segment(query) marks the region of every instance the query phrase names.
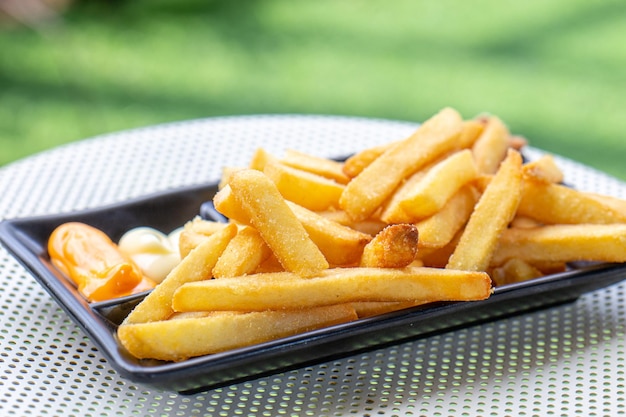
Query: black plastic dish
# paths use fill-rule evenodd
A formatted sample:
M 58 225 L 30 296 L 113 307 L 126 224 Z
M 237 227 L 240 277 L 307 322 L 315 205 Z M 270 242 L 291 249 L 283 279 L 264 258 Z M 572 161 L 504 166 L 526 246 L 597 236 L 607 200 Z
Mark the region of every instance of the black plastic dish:
M 116 241 L 128 229 L 139 226 L 149 226 L 165 232 L 173 230 L 198 214 L 203 203 L 211 199 L 216 190 L 216 185 L 212 184 L 177 189 L 102 208 L 60 215 L 6 220 L 0 223 L 0 240 L 5 246 L 85 332 L 120 375 L 130 380 L 165 390 L 192 393 L 336 358 L 375 348 L 532 310 L 571 301 L 583 294 L 622 281 L 626 276 L 626 265 L 592 265 L 526 282 L 498 287 L 488 300 L 475 302 L 441 303 L 403 310 L 227 352 L 199 357 L 176 363 L 134 359 L 116 341 L 116 328 L 130 310 L 143 298 L 145 294 L 110 301 L 88 304 L 75 288 L 51 266 L 46 248 L 48 237 L 55 227 L 67 221 L 81 221 L 99 228 Z

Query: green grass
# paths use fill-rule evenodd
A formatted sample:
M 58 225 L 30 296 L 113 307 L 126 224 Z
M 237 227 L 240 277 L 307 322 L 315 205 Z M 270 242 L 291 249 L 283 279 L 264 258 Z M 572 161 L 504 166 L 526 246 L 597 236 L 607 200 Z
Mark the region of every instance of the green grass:
M 626 139 L 626 45 L 626 5 L 616 1 L 591 2 L 580 0 L 546 2 L 537 0 L 522 2 L 487 0 L 398 1 L 388 2 L 322 0 L 314 2 L 277 0 L 257 1 L 142 1 L 126 2 L 77 2 L 56 25 L 38 28 L 8 27 L 0 32 L 0 165 L 61 144 L 108 132 L 166 122 L 219 115 L 267 113 L 305 113 L 351 115 L 421 121 L 445 106 L 455 107 L 467 118 L 486 111 L 500 116 L 513 131 L 527 137 L 534 146 L 565 155 L 626 180 Z

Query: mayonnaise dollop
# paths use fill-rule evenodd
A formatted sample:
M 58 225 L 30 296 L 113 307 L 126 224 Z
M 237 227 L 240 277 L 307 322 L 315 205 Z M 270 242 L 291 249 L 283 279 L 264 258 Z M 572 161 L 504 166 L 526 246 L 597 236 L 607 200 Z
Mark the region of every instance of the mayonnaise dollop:
M 180 261 L 180 256 L 178 243 L 182 228 L 178 228 L 167 235 L 153 228 L 147 227 L 138 227 L 129 230 L 122 236 L 118 243 L 119 250 L 127 256 L 130 257 L 141 270 L 144 275 L 157 282 L 161 282 Z

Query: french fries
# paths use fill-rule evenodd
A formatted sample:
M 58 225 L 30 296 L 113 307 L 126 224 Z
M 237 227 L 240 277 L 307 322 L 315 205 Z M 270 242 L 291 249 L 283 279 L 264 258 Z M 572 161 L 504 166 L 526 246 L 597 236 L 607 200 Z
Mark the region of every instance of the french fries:
M 402 268 L 408 266 L 415 260 L 418 248 L 418 230 L 413 224 L 396 224 L 388 226 L 377 234 L 363 249 L 360 264 L 361 267 Z
M 252 275 L 243 277 L 216 279 L 182 285 L 176 291 L 172 303 L 174 311 L 184 312 L 195 311 L 249 311 L 288 310 L 363 301 L 404 301 L 421 302 L 471 300 L 479 300 L 487 298 L 491 292 L 491 280 L 485 272 L 470 272 L 446 269 L 417 267 L 399 268 L 366 268 L 357 267 L 326 270 L 317 277 L 307 278 L 288 272 Z
M 364 220 L 373 214 L 385 200 L 404 179 L 441 155 L 454 149 L 458 137 L 462 130 L 463 122 L 460 115 L 454 109 L 446 108 L 419 127 L 412 136 L 393 146 L 378 157 L 347 184 L 338 204 L 355 220 Z
M 215 353 L 292 335 L 358 319 L 354 308 L 346 304 L 285 311 L 268 311 L 243 313 L 230 311 L 209 313 L 204 317 L 193 316 L 147 323 L 128 324 L 119 327 L 118 336 L 121 342 L 133 356 L 143 359 L 147 358 L 171 361 L 181 361 L 191 357 Z
M 465 229 L 446 267 L 450 269 L 459 269 L 473 271 L 483 271 L 488 268 L 494 251 L 498 244 L 499 237 L 512 220 L 517 210 L 521 196 L 522 176 L 521 172 L 522 160 L 521 155 L 516 150 L 509 150 L 506 158 L 501 164 L 496 174 L 487 187 L 476 205 Z
M 422 124 L 411 136 L 359 151 L 342 163 L 288 149 L 282 158 L 259 148 L 246 168 L 227 168 L 213 201 L 216 210 L 228 218 L 228 225 L 195 219 L 186 224 L 180 238 L 181 264 L 134 309 L 117 331 L 121 344 L 135 357 L 175 361 L 232 349 L 392 311 L 439 301 L 478 301 L 490 297 L 494 285 L 504 285 L 566 270 L 571 261 L 626 262 L 626 200 L 579 191 L 562 185 L 564 174 L 550 155 L 525 163 L 520 154 L 527 140 L 511 134 L 505 124 L 493 115 L 465 121 L 454 109 L 446 108 Z

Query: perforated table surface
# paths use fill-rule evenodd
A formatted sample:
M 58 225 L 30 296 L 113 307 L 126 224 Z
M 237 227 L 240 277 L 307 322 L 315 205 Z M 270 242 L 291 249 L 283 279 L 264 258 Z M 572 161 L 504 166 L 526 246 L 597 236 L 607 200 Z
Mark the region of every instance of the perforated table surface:
M 370 416 L 555 415 L 614 416 L 626 412 L 624 363 L 626 315 L 623 283 L 584 295 L 575 302 L 415 340 L 192 395 L 150 389 L 121 378 L 82 331 L 5 249 L 0 247 L 0 415 L 5 416 L 278 416 L 330 416 L 351 415 Z M 322 156 L 344 156 L 357 149 L 405 137 L 417 127 L 411 123 L 356 118 L 288 115 L 214 118 L 159 126 L 107 135 L 60 147 L 0 168 L 0 219 L 73 211 L 122 201 L 156 191 L 217 181 L 224 165 L 245 166 L 256 148 L 262 147 L 279 156 L 287 147 Z M 567 159 L 556 157 L 569 183 L 579 188 L 626 198 L 626 184 Z M 532 147 L 528 152 L 531 157 L 542 153 Z

